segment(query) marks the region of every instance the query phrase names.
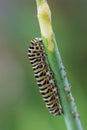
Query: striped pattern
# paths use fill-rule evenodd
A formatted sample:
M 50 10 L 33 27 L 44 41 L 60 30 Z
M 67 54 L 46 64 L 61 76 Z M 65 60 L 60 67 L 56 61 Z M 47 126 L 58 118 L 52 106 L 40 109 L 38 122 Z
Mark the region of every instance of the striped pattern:
M 36 38 L 31 40 L 31 44 L 28 49 L 28 55 L 30 62 L 32 65 L 32 67 L 34 71 L 34 75 L 35 77 L 40 90 L 40 92 L 46 105 L 46 106 L 51 114 L 56 115 L 60 115 L 62 114 L 62 110 L 61 106 L 59 102 L 59 96 L 56 85 L 55 86 L 55 82 L 54 80 L 52 71 L 50 69 L 46 59 L 46 55 L 44 51 L 43 43 L 41 39 L 42 38 Z

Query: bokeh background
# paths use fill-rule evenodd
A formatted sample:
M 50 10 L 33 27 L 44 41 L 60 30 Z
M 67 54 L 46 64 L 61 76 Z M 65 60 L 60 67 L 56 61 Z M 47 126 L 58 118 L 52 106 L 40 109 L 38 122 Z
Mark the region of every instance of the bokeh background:
M 58 117 L 54 117 L 50 115 L 45 107 L 41 97 L 39 93 L 39 90 L 36 84 L 31 67 L 29 60 L 28 62 L 27 50 L 29 45 L 32 38 L 40 36 L 40 31 L 36 13 L 36 4 L 35 0 L 0 0 L 0 130 L 57 130 L 55 129 L 63 130 L 67 130 L 64 121 L 63 116 Z M 70 83 L 72 86 L 72 92 L 76 102 L 81 118 L 82 123 L 85 130 L 87 129 L 87 0 L 71 0 L 73 1 L 67 0 L 48 0 L 52 13 L 52 19 L 53 27 L 56 37 L 63 62 L 67 71 L 67 75 Z

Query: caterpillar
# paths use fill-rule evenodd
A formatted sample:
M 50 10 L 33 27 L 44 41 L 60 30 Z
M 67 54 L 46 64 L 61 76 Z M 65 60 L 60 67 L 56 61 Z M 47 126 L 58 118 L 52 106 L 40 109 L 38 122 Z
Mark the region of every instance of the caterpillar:
M 53 76 L 53 72 L 51 71 L 46 58 L 46 54 L 44 50 L 43 42 L 41 38 L 35 38 L 31 40 L 31 43 L 28 49 L 28 56 L 33 69 L 35 78 L 36 78 L 37 84 L 39 86 L 40 92 L 44 101 L 46 105 L 46 106 L 51 114 L 55 116 L 57 115 L 61 115 L 62 113 L 62 108 L 60 104 L 59 99 L 60 98 L 58 93 L 58 89 L 57 89 L 55 81 Z

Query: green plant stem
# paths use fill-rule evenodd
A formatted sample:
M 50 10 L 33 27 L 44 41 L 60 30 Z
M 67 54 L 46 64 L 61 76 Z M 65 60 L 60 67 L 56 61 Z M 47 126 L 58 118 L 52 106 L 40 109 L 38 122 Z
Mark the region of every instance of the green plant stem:
M 37 6 L 38 6 L 42 3 L 40 2 L 44 2 L 44 0 L 36 0 Z M 46 1 L 47 0 L 45 0 L 45 1 Z
M 51 20 L 51 12 L 48 5 L 46 0 L 36 0 L 37 6 L 37 13 L 40 26 L 42 38 L 44 42 L 45 52 L 46 50 L 47 55 L 47 59 L 49 63 L 50 67 L 53 72 L 55 77 L 56 83 L 58 87 L 61 100 L 61 104 L 63 109 L 65 122 L 67 127 L 67 130 L 83 130 L 80 120 L 78 112 L 76 108 L 75 102 L 73 96 L 72 97 L 70 86 L 67 79 L 66 74 L 61 58 L 58 48 L 57 42 L 56 42 L 54 34 L 52 27 Z

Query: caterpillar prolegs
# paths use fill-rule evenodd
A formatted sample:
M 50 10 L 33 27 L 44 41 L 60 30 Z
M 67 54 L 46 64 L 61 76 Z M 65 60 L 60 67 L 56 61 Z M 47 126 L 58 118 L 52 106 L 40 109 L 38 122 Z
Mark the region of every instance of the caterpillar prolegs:
M 31 40 L 31 44 L 28 49 L 28 55 L 30 62 L 32 65 L 32 67 L 34 71 L 34 75 L 35 77 L 40 90 L 40 92 L 45 103 L 50 113 L 56 116 L 57 115 L 61 115 L 62 113 L 62 108 L 60 104 L 58 91 L 56 85 L 53 75 L 52 71 L 51 71 L 49 66 L 47 62 L 46 55 L 45 51 L 44 50 L 43 42 L 41 38 L 35 38 Z

